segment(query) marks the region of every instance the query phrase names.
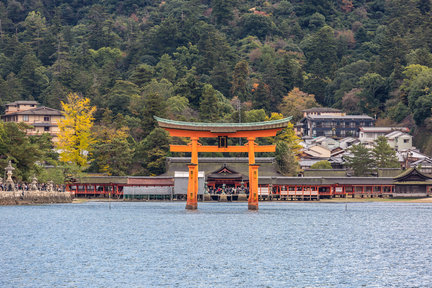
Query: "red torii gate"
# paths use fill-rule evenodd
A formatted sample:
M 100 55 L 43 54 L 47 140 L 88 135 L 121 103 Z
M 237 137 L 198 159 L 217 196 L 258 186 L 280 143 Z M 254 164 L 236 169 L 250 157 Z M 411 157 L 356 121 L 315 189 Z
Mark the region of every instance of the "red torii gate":
M 254 142 L 256 138 L 276 136 L 277 132 L 288 126 L 291 117 L 273 121 L 246 123 L 211 123 L 191 122 L 177 121 L 155 117 L 160 127 L 169 132 L 170 136 L 183 137 L 187 137 L 191 139 L 190 145 L 170 145 L 170 152 L 191 152 L 191 162 L 188 166 L 189 170 L 189 176 L 186 209 L 197 209 L 198 177 L 198 152 L 247 152 L 249 160 L 249 187 L 248 210 L 258 210 L 258 169 L 259 165 L 255 164 L 255 152 L 275 152 L 275 145 L 267 145 L 259 146 Z M 248 142 L 243 146 L 228 146 L 228 137 L 242 138 L 247 138 Z M 218 146 L 203 146 L 198 143 L 199 138 L 213 138 L 218 137 Z

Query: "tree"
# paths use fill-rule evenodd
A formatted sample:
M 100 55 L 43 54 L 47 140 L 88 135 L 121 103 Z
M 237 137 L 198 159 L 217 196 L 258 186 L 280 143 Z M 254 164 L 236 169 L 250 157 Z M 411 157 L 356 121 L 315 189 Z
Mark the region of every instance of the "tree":
M 330 162 L 326 160 L 322 160 L 317 162 L 310 166 L 312 167 L 309 168 L 314 169 L 333 169 Z
M 212 11 L 212 15 L 214 18 L 216 23 L 226 25 L 228 21 L 232 20 L 234 15 L 233 10 L 234 10 L 235 2 L 237 1 L 229 0 L 213 0 L 211 1 Z
M 366 146 L 362 144 L 358 144 L 351 147 L 349 151 L 352 156 L 345 156 L 346 166 L 352 168 L 355 176 L 369 176 L 373 168 L 374 162 L 371 152 Z
M 64 118 L 59 123 L 59 130 L 57 148 L 60 150 L 60 161 L 67 163 L 69 162 L 77 165 L 82 168 L 86 168 L 89 150 L 94 141 L 91 131 L 94 119 L 92 115 L 96 112 L 96 107 L 91 107 L 89 98 L 84 98 L 75 93 L 70 93 L 67 97 L 67 103 L 61 102 Z
M 0 120 L 0 165 L 2 172 L 7 165 L 7 163 L 10 159 L 13 163 L 14 168 L 16 168 L 15 177 L 21 180 L 28 181 L 34 173 L 36 173 L 37 168 L 35 164 L 38 161 L 43 161 L 43 155 L 48 152 L 41 149 L 37 143 L 32 143 L 26 133 L 26 129 L 32 128 L 23 123 L 4 122 Z
M 399 168 L 400 166 L 399 162 L 397 158 L 396 153 L 390 146 L 387 142 L 387 139 L 383 136 L 379 136 L 375 141 L 374 147 L 372 150 L 372 154 L 374 159 L 374 163 L 377 169 L 378 168 Z
M 204 85 L 204 86 L 201 98 L 199 112 L 200 110 L 200 118 L 205 121 L 208 122 L 216 122 L 219 118 L 219 112 L 217 92 L 210 84 L 209 84 Z
M 325 26 L 319 30 L 311 36 L 305 38 L 300 44 L 307 59 L 307 68 L 313 73 L 321 77 L 324 77 L 330 74 L 334 71 L 335 65 L 338 61 L 336 50 L 336 41 L 333 30 L 330 26 Z
M 104 126 L 100 125 L 96 127 L 94 134 L 95 136 L 95 142 L 92 148 L 92 157 L 95 161 L 91 165 L 96 165 L 99 171 L 97 172 L 103 172 L 109 175 L 127 175 L 131 164 L 134 151 L 131 144 L 128 140 L 130 136 L 127 127 L 123 127 L 118 129 L 112 125 Z
M 298 88 L 296 87 L 291 91 L 287 95 L 283 97 L 282 102 L 279 107 L 279 109 L 283 115 L 287 117 L 292 116 L 294 121 L 300 120 L 303 116 L 302 110 L 319 106 L 315 99 L 314 95 L 303 92 Z
M 164 173 L 166 169 L 165 162 L 166 157 L 169 150 L 169 142 L 168 133 L 164 130 L 160 128 L 155 128 L 145 139 L 140 142 L 136 150 L 134 158 L 135 159 L 139 160 L 136 166 L 140 166 L 141 169 L 139 169 L 138 174 L 151 175 L 158 175 Z
M 129 105 L 132 98 L 136 98 L 139 94 L 139 90 L 138 86 L 131 82 L 121 80 L 117 80 L 113 88 L 109 92 L 107 96 L 106 103 L 106 107 L 108 107 L 115 115 L 119 113 L 125 115 L 129 113 Z
M 250 100 L 250 91 L 248 86 L 249 74 L 249 66 L 247 61 L 245 60 L 241 60 L 235 65 L 231 89 L 231 94 L 232 96 L 236 96 L 242 101 L 246 101 Z
M 301 148 L 300 141 L 299 137 L 295 134 L 294 129 L 294 125 L 290 122 L 287 127 L 278 132 L 276 136 L 271 140 L 276 146 L 275 159 L 278 164 L 280 172 L 285 175 L 296 175 L 299 170 L 298 157 Z M 279 113 L 272 113 L 270 117 L 266 117 L 266 121 L 277 120 L 282 119 L 283 115 Z
M 166 79 L 172 82 L 174 81 L 176 77 L 177 71 L 174 65 L 174 63 L 170 56 L 167 54 L 163 54 L 165 55 L 162 55 L 159 62 L 156 66 L 156 70 L 160 79 Z
M 142 87 L 146 84 L 151 81 L 151 80 L 155 75 L 155 71 L 154 67 L 147 64 L 140 64 L 134 69 L 130 78 L 130 82 L 131 81 L 140 87 Z
M 376 73 L 368 73 L 363 76 L 359 79 L 359 84 L 362 90 L 359 94 L 360 98 L 360 106 L 363 107 L 363 112 L 372 113 L 376 114 L 383 109 L 383 103 L 387 100 L 388 94 L 388 87 L 386 79 L 380 75 Z

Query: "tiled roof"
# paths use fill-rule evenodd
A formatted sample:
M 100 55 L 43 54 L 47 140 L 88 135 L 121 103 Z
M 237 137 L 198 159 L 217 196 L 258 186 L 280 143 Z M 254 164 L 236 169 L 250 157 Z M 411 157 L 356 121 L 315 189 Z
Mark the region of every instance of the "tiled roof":
M 17 101 L 13 102 L 5 104 L 5 106 L 23 105 L 38 105 L 40 104 L 36 101 Z
M 367 115 L 347 115 L 343 116 L 327 115 L 308 115 L 307 118 L 314 119 L 347 119 L 345 120 L 355 119 L 374 120 L 373 118 Z
M 384 133 L 388 133 L 394 131 L 410 132 L 408 131 L 410 130 L 406 127 L 359 127 L 360 131 L 365 132 L 373 132 L 377 133 L 381 132 Z
M 219 132 L 223 132 L 227 131 L 229 132 L 257 130 L 262 130 L 280 128 L 285 128 L 288 124 L 292 117 L 289 117 L 278 120 L 267 121 L 261 122 L 237 123 L 214 123 L 192 122 L 178 121 L 166 119 L 161 118 L 154 116 L 154 119 L 158 121 L 159 126 L 162 128 L 166 128 L 186 130 L 203 131 Z
M 43 106 L 39 107 L 22 111 L 13 112 L 2 116 L 3 117 L 13 115 L 38 115 L 57 116 L 61 116 L 62 114 L 60 110 L 55 109 Z

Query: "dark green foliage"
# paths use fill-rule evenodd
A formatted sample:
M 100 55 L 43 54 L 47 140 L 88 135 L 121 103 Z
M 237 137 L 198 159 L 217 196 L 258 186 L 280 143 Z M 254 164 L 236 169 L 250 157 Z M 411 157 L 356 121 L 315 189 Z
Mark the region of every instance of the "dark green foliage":
M 399 168 L 400 166 L 399 162 L 397 158 L 396 153 L 389 145 L 387 142 L 387 139 L 383 136 L 379 136 L 375 142 L 374 147 L 372 150 L 372 155 L 374 159 L 375 163 L 374 163 L 376 168 Z
M 91 99 L 92 104 L 97 106 L 96 120 L 101 122 L 103 110 L 113 110 L 113 116 L 122 114 L 130 135 L 139 143 L 154 127 L 153 114 L 189 121 L 220 121 L 239 120 L 233 98 L 237 97 L 243 104 L 239 115 L 247 115 L 248 109 L 264 109 L 267 115 L 278 110 L 282 98 L 296 87 L 315 96 L 319 104 L 341 108 L 350 113 L 365 113 L 379 117 L 387 117 L 396 122 L 415 120 L 411 128 L 430 129 L 432 102 L 430 76 L 420 72 L 411 77 L 404 74 L 408 66 L 414 64 L 432 67 L 432 21 L 430 0 L 407 0 L 339 1 L 321 0 L 299 1 L 276 0 L 272 1 L 195 0 L 151 1 L 124 0 L 90 1 L 25 1 L 9 0 L 0 2 L 0 104 L 18 100 L 36 100 L 55 109 L 68 92 L 76 92 Z M 202 104 L 214 100 L 219 104 L 217 113 L 211 109 Z
M 374 166 L 374 160 L 369 149 L 362 144 L 358 144 L 351 147 L 349 150 L 352 156 L 345 156 L 346 163 L 347 167 L 353 169 L 355 176 L 369 176 Z

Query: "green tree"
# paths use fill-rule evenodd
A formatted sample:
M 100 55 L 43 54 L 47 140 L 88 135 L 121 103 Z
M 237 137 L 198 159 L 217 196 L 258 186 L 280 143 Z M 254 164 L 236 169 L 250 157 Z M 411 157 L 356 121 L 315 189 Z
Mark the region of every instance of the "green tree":
M 92 157 L 94 160 L 91 164 L 97 166 L 99 172 L 107 173 L 109 175 L 119 175 L 123 176 L 128 174 L 134 152 L 132 145 L 128 140 L 129 137 L 128 128 L 124 127 L 117 129 L 113 125 L 105 126 L 97 125 L 94 134 L 96 140 L 92 147 Z
M 314 169 L 333 169 L 330 162 L 326 160 L 322 160 L 317 162 L 310 166 L 312 167 L 309 168 Z
M 307 64 L 306 68 L 311 72 L 321 77 L 324 77 L 332 74 L 336 67 L 338 61 L 337 54 L 336 40 L 334 35 L 334 31 L 330 26 L 325 26 L 310 36 L 305 38 L 300 44 L 302 49 L 305 54 L 307 60 Z
M 117 80 L 113 88 L 109 92 L 107 96 L 106 103 L 106 107 L 108 107 L 115 115 L 119 113 L 125 115 L 129 113 L 129 106 L 132 98 L 136 98 L 139 94 L 139 90 L 138 86 L 131 82 L 121 80 Z
M 346 166 L 352 168 L 355 176 L 369 176 L 372 171 L 374 164 L 374 160 L 370 150 L 366 146 L 362 144 L 352 146 L 349 150 L 351 156 L 346 156 L 344 157 L 346 161 Z
M 372 154 L 376 168 L 399 168 L 400 166 L 399 162 L 397 158 L 396 153 L 390 146 L 387 142 L 387 139 L 383 136 L 381 136 L 376 139 L 374 146 L 372 150 Z
M 140 87 L 142 87 L 146 84 L 151 81 L 151 79 L 155 77 L 155 71 L 154 67 L 147 64 L 140 64 L 134 69 L 130 78 L 130 82 L 131 81 Z
M 211 3 L 212 11 L 212 15 L 214 18 L 216 23 L 225 25 L 228 24 L 227 22 L 233 19 L 234 15 L 233 11 L 236 3 L 234 0 L 212 0 Z
M 165 55 L 162 55 L 159 62 L 156 66 L 156 70 L 160 79 L 166 79 L 171 82 L 173 82 L 176 78 L 177 71 L 174 65 L 174 63 L 170 56 L 167 54 L 163 54 Z
M 245 60 L 240 60 L 235 66 L 233 75 L 232 79 L 231 94 L 233 97 L 237 96 L 242 102 L 250 100 L 250 88 L 248 87 L 249 77 L 249 66 L 247 61 Z
M 199 113 L 200 111 L 200 119 L 201 119 L 207 122 L 217 122 L 219 119 L 219 107 L 218 102 L 217 91 L 209 84 L 205 84 L 203 90 L 202 96 L 201 97 Z
M 145 139 L 138 144 L 135 155 L 135 159 L 140 160 L 134 165 L 139 167 L 138 168 L 137 174 L 152 175 L 159 175 L 165 172 L 166 168 L 165 162 L 167 154 L 169 150 L 169 142 L 168 133 L 164 130 L 160 128 L 155 128 Z
M 39 147 L 37 143 L 32 143 L 26 133 L 26 129 L 32 128 L 23 123 L 4 122 L 0 120 L 0 167 L 2 171 L 6 167 L 9 160 L 13 161 L 13 165 L 15 169 L 14 176 L 21 180 L 28 181 L 37 171 L 36 161 L 43 161 L 44 154 L 49 152 L 41 150 L 45 147 Z

